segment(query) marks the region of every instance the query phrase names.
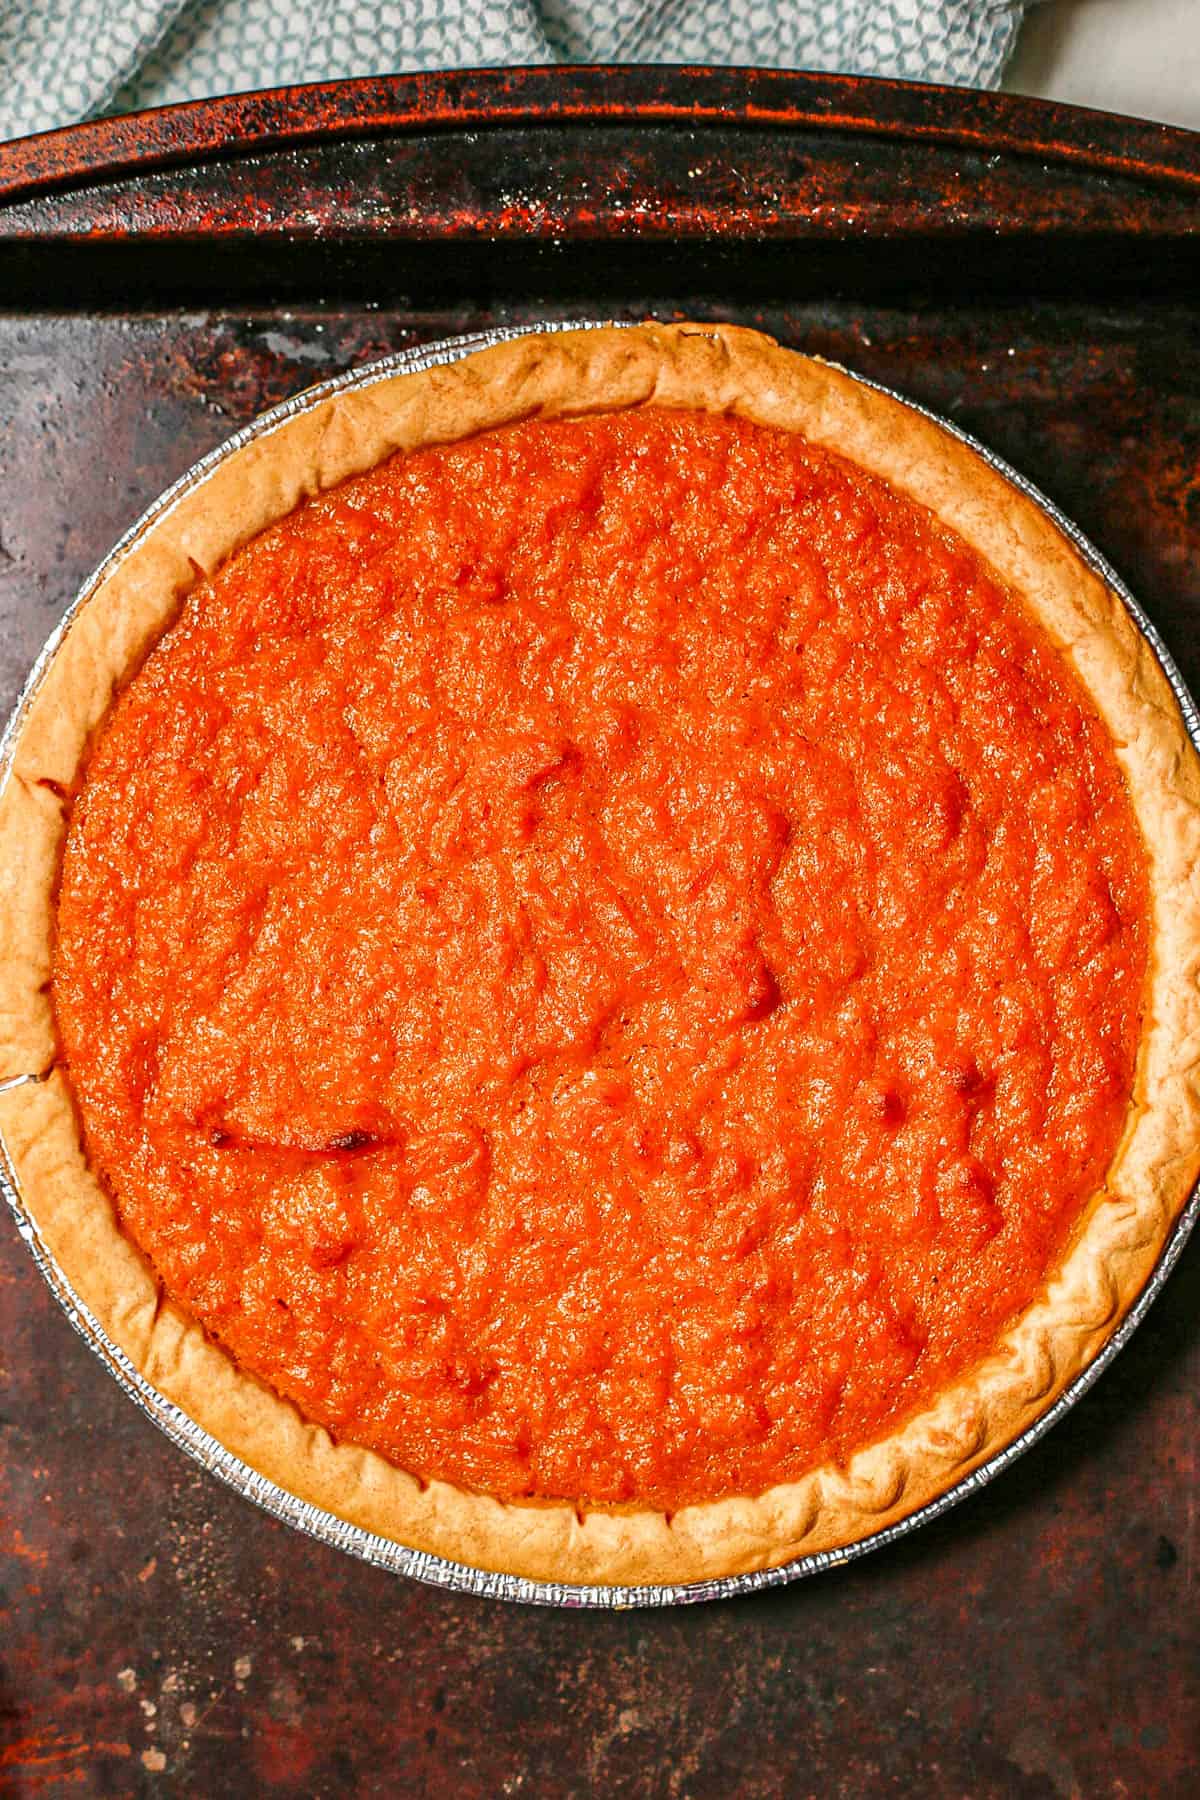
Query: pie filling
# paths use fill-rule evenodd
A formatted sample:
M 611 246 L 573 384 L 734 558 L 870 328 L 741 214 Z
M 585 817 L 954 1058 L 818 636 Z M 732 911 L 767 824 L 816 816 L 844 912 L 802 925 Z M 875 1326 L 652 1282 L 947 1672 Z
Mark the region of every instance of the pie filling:
M 1131 1093 L 1148 952 L 1145 854 L 1109 738 L 1081 685 L 1032 619 L 964 543 L 884 482 L 794 436 L 721 416 L 650 409 L 510 427 L 389 462 L 303 507 L 256 539 L 199 588 L 113 708 L 72 809 L 59 902 L 54 1001 L 89 1155 L 166 1288 L 238 1361 L 334 1433 L 419 1474 L 490 1494 L 665 1507 L 762 1491 L 874 1440 L 975 1364 L 1039 1292 L 1111 1162 Z

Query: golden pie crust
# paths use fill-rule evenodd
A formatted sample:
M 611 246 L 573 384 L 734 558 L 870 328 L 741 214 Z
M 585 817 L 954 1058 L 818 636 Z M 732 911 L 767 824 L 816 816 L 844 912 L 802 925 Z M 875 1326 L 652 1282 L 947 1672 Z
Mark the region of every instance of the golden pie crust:
M 901 1519 L 954 1485 L 1021 1433 L 1094 1358 L 1141 1290 L 1200 1169 L 1200 765 L 1161 667 L 1124 608 L 1039 507 L 940 426 L 828 365 L 785 350 L 759 334 L 720 325 L 647 326 L 524 336 L 441 366 L 341 392 L 278 424 L 219 463 L 104 569 L 59 646 L 18 736 L 0 804 L 0 1079 L 49 1070 L 48 1078 L 0 1093 L 0 1132 L 26 1207 L 79 1299 L 145 1378 L 245 1463 L 295 1495 L 379 1536 L 478 1568 L 549 1581 L 597 1584 L 683 1583 L 755 1570 L 848 1545 Z M 57 875 L 66 828 L 61 793 L 70 790 L 110 704 L 198 578 L 300 502 L 391 455 L 536 415 L 580 414 L 649 404 L 733 413 L 828 446 L 931 509 L 1017 592 L 1083 680 L 1110 732 L 1149 854 L 1153 949 L 1134 1097 L 1105 1189 L 1093 1198 L 1049 1284 L 983 1362 L 885 1440 L 768 1492 L 664 1512 L 497 1500 L 438 1481 L 423 1484 L 374 1453 L 339 1443 L 238 1366 L 165 1296 L 147 1261 L 118 1227 L 107 1191 L 87 1164 L 68 1081 L 58 1068 L 50 993 Z

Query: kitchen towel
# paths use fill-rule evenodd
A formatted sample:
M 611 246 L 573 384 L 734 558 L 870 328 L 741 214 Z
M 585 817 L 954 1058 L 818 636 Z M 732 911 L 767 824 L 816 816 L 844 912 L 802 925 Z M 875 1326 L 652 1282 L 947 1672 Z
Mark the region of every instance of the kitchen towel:
M 0 0 L 0 139 L 96 116 L 259 87 L 401 71 L 575 62 L 695 62 L 860 73 L 987 87 L 997 86 L 1018 31 L 1027 0 Z

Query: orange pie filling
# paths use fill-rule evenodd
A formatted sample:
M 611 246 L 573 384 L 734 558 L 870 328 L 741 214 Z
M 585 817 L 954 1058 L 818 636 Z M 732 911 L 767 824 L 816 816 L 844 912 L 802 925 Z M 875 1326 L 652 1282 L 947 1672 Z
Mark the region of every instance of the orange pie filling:
M 1111 744 L 1084 690 L 1045 636 L 966 545 L 886 484 L 797 438 L 725 417 L 652 410 L 510 427 L 383 464 L 272 526 L 201 586 L 118 701 L 91 757 L 70 823 L 59 903 L 54 1003 L 90 1156 L 164 1285 L 238 1361 L 342 1440 L 373 1447 L 409 1471 L 491 1494 L 665 1507 L 760 1491 L 878 1438 L 980 1359 L 1042 1288 L 1111 1162 L 1131 1094 L 1147 960 L 1146 858 Z

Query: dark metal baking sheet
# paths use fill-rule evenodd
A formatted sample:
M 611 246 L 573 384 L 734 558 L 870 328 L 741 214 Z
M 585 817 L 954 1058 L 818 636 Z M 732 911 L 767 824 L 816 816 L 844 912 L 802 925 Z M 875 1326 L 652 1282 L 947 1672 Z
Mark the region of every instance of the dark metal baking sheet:
M 1048 492 L 1124 575 L 1194 689 L 1200 681 L 1200 139 L 1182 132 L 1024 100 L 839 78 L 641 69 L 403 78 L 207 103 L 0 148 L 0 710 L 6 710 L 71 593 L 156 494 L 256 413 L 319 379 L 460 331 L 585 316 L 734 318 L 852 367 L 968 428 Z M 0 1358 L 5 1363 L 0 1491 L 8 1676 L 0 1701 L 36 1783 L 45 1756 L 84 1760 L 96 1791 L 152 1791 L 160 1748 L 171 1776 L 204 1793 L 374 1791 L 382 1768 L 417 1791 L 647 1792 L 648 1769 L 692 1795 L 920 1791 L 931 1793 L 1187 1792 L 1199 1720 L 1188 1673 L 1200 1649 L 1193 1601 L 1200 1389 L 1200 1261 L 1186 1254 L 1132 1344 L 1084 1401 L 980 1498 L 839 1575 L 728 1606 L 593 1616 L 583 1636 L 555 1609 L 495 1608 L 386 1576 L 249 1511 L 146 1426 L 93 1358 L 72 1350 L 59 1313 L 14 1233 L 0 1233 Z M 241 1648 L 254 1657 L 246 1680 L 217 1674 Z

